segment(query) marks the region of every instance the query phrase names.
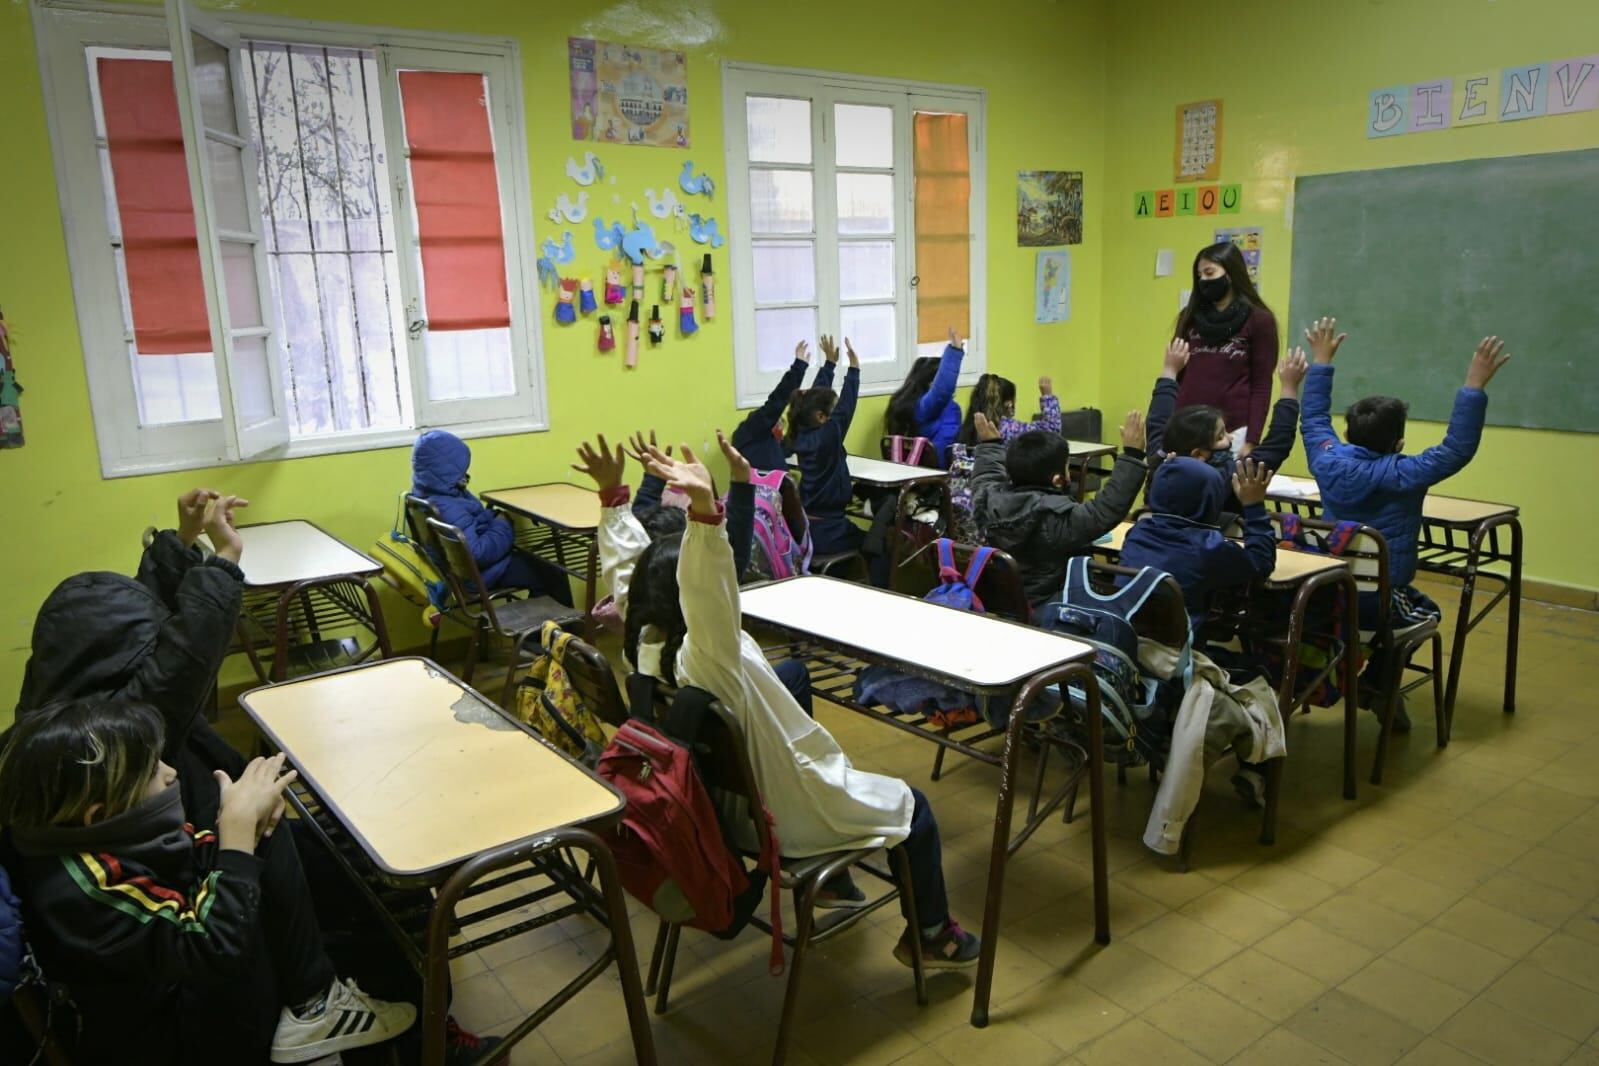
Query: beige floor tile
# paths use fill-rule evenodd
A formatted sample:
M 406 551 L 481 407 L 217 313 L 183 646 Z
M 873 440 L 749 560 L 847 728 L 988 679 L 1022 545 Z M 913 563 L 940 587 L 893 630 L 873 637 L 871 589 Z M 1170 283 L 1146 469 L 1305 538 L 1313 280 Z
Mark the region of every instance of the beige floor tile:
M 1585 898 L 1599 885 L 1599 862 L 1594 861 L 1595 852 L 1584 851 L 1574 854 L 1545 844 L 1527 852 L 1510 864 L 1511 871 L 1563 892 Z M 1599 839 L 1599 831 L 1591 836 Z
M 1460 1011 L 1439 1029 L 1438 1036 L 1452 1045 L 1477 1057 L 1492 1066 L 1547 1066 L 1562 1062 L 1579 1047 L 1575 1042 L 1522 1018 L 1483 998 L 1479 998 Z
M 1599 896 L 1592 901 L 1561 927 L 1561 932 L 1579 939 L 1585 940 L 1599 947 Z
M 1022 1025 L 992 1025 L 984 1030 L 965 1026 L 957 1028 L 930 1042 L 929 1048 L 952 1063 L 997 1062 L 1010 1066 L 1048 1066 L 1059 1062 L 1062 1057 L 1061 1048 Z M 914 1055 L 908 1061 L 918 1061 Z
M 1385 954 L 1387 958 L 1403 964 L 1473 995 L 1481 991 L 1499 977 L 1513 964 L 1513 960 L 1454 934 L 1432 926 L 1420 929 Z
M 1270 1032 L 1230 1060 L 1229 1066 L 1326 1066 L 1342 1066 L 1345 1060 L 1280 1026 Z
M 1386 958 L 1379 958 L 1338 986 L 1341 991 L 1424 1032 L 1431 1032 L 1471 1000 L 1471 995 L 1417 970 Z
M 1599 1046 L 1588 1044 L 1578 1049 L 1574 1054 L 1565 1061 L 1564 1066 L 1599 1066 Z
M 473 1032 L 487 1032 L 518 1014 L 518 1006 L 493 973 L 485 972 L 452 984 L 451 1013 L 463 1027 Z
M 1599 952 L 1594 951 L 1591 944 L 1577 938 L 1562 934 L 1555 934 L 1542 943 L 1531 953 L 1530 959 L 1547 971 L 1599 994 Z
M 869 1000 L 860 1000 L 840 1010 L 832 1012 L 824 1019 L 799 1028 L 795 1034 L 795 1043 L 820 1061 L 826 1063 L 848 1063 L 866 1066 L 891 1063 L 919 1049 L 922 1043 L 893 1021 L 886 1012 Z M 720 1008 L 726 1013 L 728 1005 L 724 1003 Z
M 1179 913 L 1194 919 L 1243 944 L 1254 943 L 1292 921 L 1294 916 L 1286 911 L 1228 885 L 1220 885 L 1180 908 Z
M 1177 872 L 1168 862 L 1152 859 L 1128 867 L 1118 872 L 1113 879 L 1113 885 L 1125 885 L 1170 908 L 1179 908 L 1210 891 L 1218 883 L 1199 871 Z
M 1283 1022 L 1328 990 L 1328 983 L 1309 976 L 1255 949 L 1248 949 L 1223 963 L 1204 975 L 1203 981 L 1236 1002 L 1276 1022 Z
M 1153 1062 L 1163 1066 L 1202 1066 L 1207 1060 L 1187 1047 L 1141 1019 L 1134 1018 L 1079 1051 L 1076 1056 L 1086 1066 L 1148 1066 Z
M 1241 950 L 1243 946 L 1230 938 L 1193 919 L 1177 913 L 1168 913 L 1133 933 L 1127 941 L 1191 977 L 1197 977 Z
M 1191 983 L 1142 1013 L 1143 1019 L 1213 1062 L 1223 1062 L 1230 1059 L 1274 1027 L 1273 1021 L 1242 1006 L 1205 984 Z
M 1182 973 L 1128 943 L 1116 941 L 1110 945 L 1090 951 L 1067 970 L 1069 975 L 1135 1015 L 1189 982 Z
M 1462 897 L 1462 891 L 1444 887 L 1389 866 L 1385 866 L 1350 887 L 1349 893 L 1369 899 L 1391 910 L 1423 922 L 1431 921 Z
M 1340 894 L 1329 899 L 1304 914 L 1307 919 L 1375 952 L 1386 951 L 1421 927 L 1421 922 L 1363 897 L 1351 894 Z
M 1436 927 L 1513 958 L 1520 958 L 1551 934 L 1550 929 L 1473 898 L 1465 898 L 1449 908 L 1432 923 Z
M 1132 1016 L 1128 1011 L 1075 979 L 1058 977 L 1049 979 L 998 1005 L 991 1013 L 991 1024 L 1018 1024 L 1047 1040 L 1062 1052 L 1071 1052 L 1115 1029 Z
M 1499 873 L 1501 869 L 1500 865 L 1482 857 L 1445 848 L 1429 842 L 1415 846 L 1394 859 L 1391 864 L 1395 868 L 1432 882 L 1444 888 L 1470 891 Z
M 1281 865 L 1273 863 L 1260 865 L 1234 878 L 1230 883 L 1233 887 L 1284 910 L 1294 913 L 1303 913 L 1337 892 L 1336 887 L 1322 880 Z
M 1544 926 L 1557 927 L 1581 910 L 1587 894 L 1579 896 L 1532 879 L 1514 870 L 1506 870 L 1487 881 L 1471 892 L 1471 897 Z M 1599 886 L 1598 875 L 1587 891 Z
M 1399 1060 L 1425 1038 L 1421 1031 L 1365 1004 L 1335 989 L 1303 1009 L 1286 1023 L 1288 1029 L 1357 1066 L 1386 1066 Z
M 1533 962 L 1522 962 L 1513 967 L 1484 993 L 1484 998 L 1523 1018 L 1537 1022 L 1573 1040 L 1585 1040 L 1599 1030 L 1599 996 L 1587 989 L 1547 972 Z
M 1380 864 L 1371 858 L 1326 842 L 1313 839 L 1307 843 L 1286 853 L 1282 861 L 1285 865 L 1339 888 L 1345 888 L 1367 877 L 1380 868 Z
M 1429 1037 L 1399 1060 L 1399 1066 L 1481 1066 L 1481 1060 L 1434 1036 Z
M 1369 963 L 1376 955 L 1367 949 L 1304 919 L 1298 919 L 1262 940 L 1257 946 L 1258 950 L 1314 978 L 1331 983 L 1342 981 Z

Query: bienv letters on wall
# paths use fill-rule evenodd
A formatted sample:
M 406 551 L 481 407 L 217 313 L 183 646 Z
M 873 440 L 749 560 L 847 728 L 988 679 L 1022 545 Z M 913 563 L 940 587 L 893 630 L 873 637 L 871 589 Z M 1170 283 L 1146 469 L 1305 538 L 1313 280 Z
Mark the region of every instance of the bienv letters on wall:
M 1242 185 L 1236 183 L 1223 185 L 1204 185 L 1135 192 L 1134 215 L 1139 219 L 1240 213 L 1242 205 Z
M 1372 90 L 1368 98 L 1366 132 L 1367 138 L 1385 137 L 1599 110 L 1599 54 L 1442 78 Z

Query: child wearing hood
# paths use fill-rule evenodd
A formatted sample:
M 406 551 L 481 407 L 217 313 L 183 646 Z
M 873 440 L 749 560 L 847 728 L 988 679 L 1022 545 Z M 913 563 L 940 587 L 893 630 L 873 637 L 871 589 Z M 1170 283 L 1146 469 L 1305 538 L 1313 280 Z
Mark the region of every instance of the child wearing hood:
M 414 444 L 412 459 L 413 475 L 412 493 L 428 500 L 438 510 L 443 521 L 459 529 L 489 589 L 523 588 L 535 595 L 548 596 L 566 607 L 574 603 L 566 575 L 550 563 L 515 547 L 515 530 L 509 518 L 488 509 L 468 490 L 471 453 L 467 444 L 454 434 L 444 430 L 428 430 Z

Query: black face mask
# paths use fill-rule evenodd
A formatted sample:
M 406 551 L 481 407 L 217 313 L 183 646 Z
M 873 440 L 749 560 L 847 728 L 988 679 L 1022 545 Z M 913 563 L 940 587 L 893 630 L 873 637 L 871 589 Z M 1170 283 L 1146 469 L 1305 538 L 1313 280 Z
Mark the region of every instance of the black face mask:
M 1196 286 L 1196 290 L 1200 296 L 1210 304 L 1215 304 L 1226 296 L 1231 288 L 1230 278 L 1224 275 L 1215 278 L 1201 279 Z

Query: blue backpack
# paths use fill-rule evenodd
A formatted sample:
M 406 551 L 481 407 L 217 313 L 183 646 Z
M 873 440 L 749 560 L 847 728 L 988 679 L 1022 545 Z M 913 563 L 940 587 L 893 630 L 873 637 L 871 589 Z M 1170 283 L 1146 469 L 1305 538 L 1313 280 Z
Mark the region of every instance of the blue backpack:
M 943 537 L 935 542 L 939 567 L 939 584 L 924 597 L 926 601 L 959 610 L 985 613 L 985 609 L 976 591 L 983 572 L 994 553 L 991 547 L 976 548 L 964 575 L 956 568 L 953 553 L 953 541 Z

